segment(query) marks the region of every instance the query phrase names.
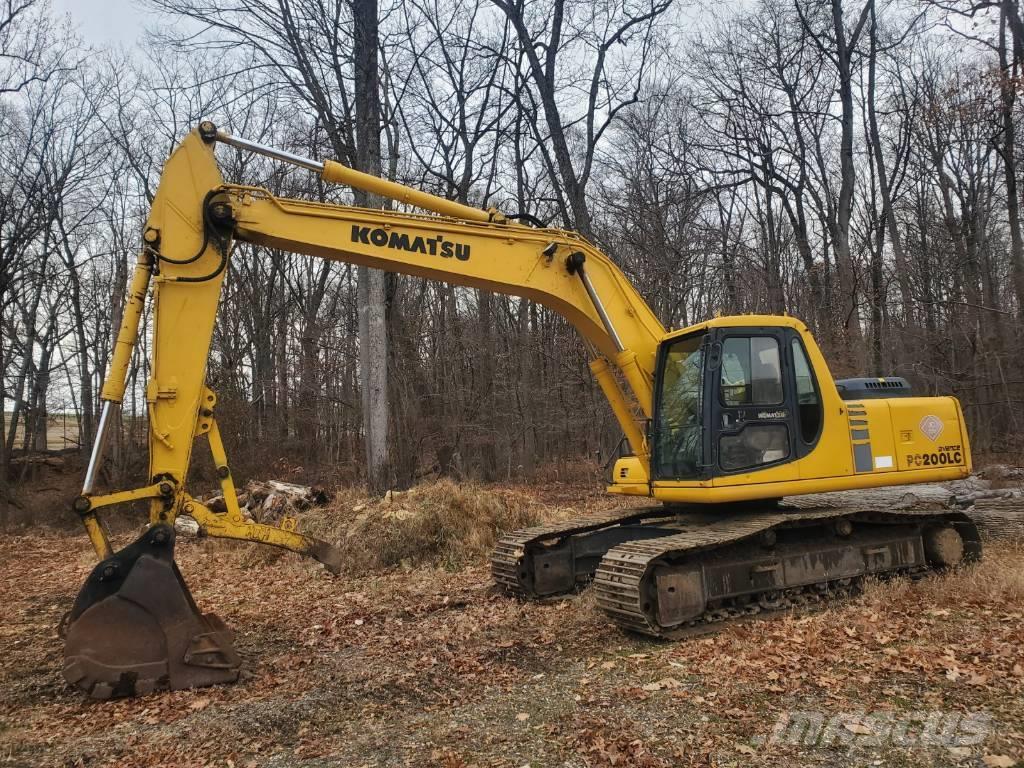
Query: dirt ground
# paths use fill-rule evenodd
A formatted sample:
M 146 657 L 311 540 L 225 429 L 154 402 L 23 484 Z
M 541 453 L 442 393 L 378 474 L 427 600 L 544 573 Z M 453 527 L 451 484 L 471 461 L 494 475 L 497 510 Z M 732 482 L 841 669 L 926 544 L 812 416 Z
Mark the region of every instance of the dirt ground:
M 675 644 L 629 636 L 610 626 L 587 595 L 532 605 L 494 593 L 484 559 L 471 557 L 466 565 L 395 567 L 335 577 L 296 557 L 265 558 L 250 545 L 179 539 L 178 560 L 201 608 L 215 611 L 234 628 L 246 668 L 238 685 L 96 703 L 67 688 L 60 675 L 61 646 L 56 627 L 94 561 L 83 534 L 46 529 L 0 537 L 0 766 L 446 766 L 776 766 L 1013 766 L 1024 754 L 1024 547 L 1009 542 L 990 545 L 983 563 L 961 573 L 870 586 L 864 595 L 821 613 L 737 624 L 711 637 Z M 530 497 L 545 518 L 577 513 L 587 500 L 564 488 Z

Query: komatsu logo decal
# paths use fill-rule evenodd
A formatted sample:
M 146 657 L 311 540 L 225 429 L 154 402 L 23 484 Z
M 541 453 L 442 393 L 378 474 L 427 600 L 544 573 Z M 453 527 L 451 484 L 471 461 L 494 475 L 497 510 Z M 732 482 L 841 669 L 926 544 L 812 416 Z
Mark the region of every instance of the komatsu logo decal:
M 444 239 L 443 235 L 431 238 L 410 235 L 381 228 L 373 228 L 353 225 L 351 233 L 352 242 L 398 250 L 413 253 L 418 253 L 446 258 L 455 258 L 461 261 L 467 261 L 470 257 L 470 245 Z

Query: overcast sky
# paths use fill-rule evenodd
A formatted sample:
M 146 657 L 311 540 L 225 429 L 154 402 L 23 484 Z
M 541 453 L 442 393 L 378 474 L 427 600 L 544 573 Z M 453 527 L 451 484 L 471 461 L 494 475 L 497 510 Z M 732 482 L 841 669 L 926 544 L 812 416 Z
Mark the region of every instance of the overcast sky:
M 98 46 L 106 46 L 120 44 L 130 46 L 141 36 L 146 14 L 131 0 L 51 0 L 52 6 L 56 15 L 69 14 L 86 43 Z

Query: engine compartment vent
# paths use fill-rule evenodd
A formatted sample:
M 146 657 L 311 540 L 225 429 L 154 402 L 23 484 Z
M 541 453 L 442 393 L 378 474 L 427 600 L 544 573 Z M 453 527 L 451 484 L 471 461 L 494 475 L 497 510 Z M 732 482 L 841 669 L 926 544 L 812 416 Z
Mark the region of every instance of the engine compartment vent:
M 903 377 L 860 377 L 839 380 L 835 382 L 840 395 L 843 400 L 856 400 L 876 398 L 907 397 L 912 395 L 911 385 Z

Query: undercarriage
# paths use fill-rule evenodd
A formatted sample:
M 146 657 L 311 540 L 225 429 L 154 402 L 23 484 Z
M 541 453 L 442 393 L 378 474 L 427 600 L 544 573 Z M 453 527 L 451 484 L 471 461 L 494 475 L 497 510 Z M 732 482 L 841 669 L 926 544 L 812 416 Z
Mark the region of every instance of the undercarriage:
M 497 583 L 509 593 L 526 598 L 544 598 L 572 592 L 592 583 L 598 605 L 621 628 L 651 636 L 676 639 L 712 630 L 722 622 L 822 604 L 856 593 L 866 578 L 911 577 L 981 559 L 981 544 L 976 526 L 965 513 L 947 510 L 911 509 L 894 511 L 889 505 L 866 503 L 862 505 L 831 504 L 827 496 L 787 499 L 784 503 L 721 507 L 656 507 L 575 520 L 517 531 L 501 538 L 492 557 L 492 572 Z

